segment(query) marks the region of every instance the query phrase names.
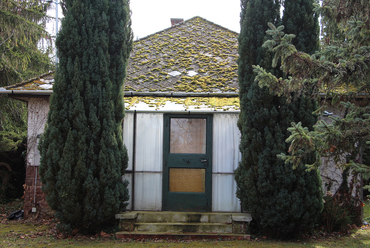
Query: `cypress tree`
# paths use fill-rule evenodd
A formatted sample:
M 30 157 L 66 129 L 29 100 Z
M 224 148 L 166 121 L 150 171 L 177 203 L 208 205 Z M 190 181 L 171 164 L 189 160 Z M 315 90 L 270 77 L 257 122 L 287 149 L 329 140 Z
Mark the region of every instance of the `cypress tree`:
M 60 222 L 59 228 L 63 231 L 68 232 L 74 230 L 87 233 L 95 233 L 101 230 L 108 230 L 116 225 L 115 214 L 123 210 L 128 199 L 127 181 L 121 180 L 127 165 L 128 159 L 126 149 L 123 144 L 121 123 L 124 116 L 123 98 L 122 94 L 127 62 L 132 46 L 132 34 L 130 26 L 130 19 L 129 0 L 110 1 L 106 0 L 66 0 L 63 5 L 64 18 L 61 29 L 56 42 L 59 54 L 59 65 L 55 77 L 55 82 L 51 99 L 46 129 L 39 148 L 41 152 L 40 174 L 49 207 L 57 211 L 55 215 Z
M 279 15 L 280 8 L 279 1 L 269 0 L 241 0 L 241 32 L 239 38 L 239 45 L 238 76 L 240 92 L 241 110 L 238 125 L 241 132 L 241 140 L 240 149 L 243 157 L 235 173 L 235 179 L 237 183 L 237 196 L 241 200 L 243 208 L 251 213 L 261 232 L 274 237 L 288 237 L 313 228 L 315 218 L 320 213 L 322 206 L 321 180 L 316 171 L 306 172 L 303 166 L 294 170 L 291 164 L 286 164 L 276 155 L 289 150 L 285 140 L 289 135 L 287 129 L 292 121 L 303 116 L 303 112 L 296 112 L 308 104 L 312 104 L 311 100 L 307 100 L 300 106 L 287 104 L 286 99 L 271 95 L 266 87 L 260 88 L 255 80 L 252 65 L 259 65 L 278 77 L 283 76 L 279 70 L 272 68 L 272 54 L 262 46 L 267 39 L 265 32 L 267 28 L 267 22 L 277 25 L 282 24 Z M 312 116 L 311 111 L 304 111 Z
M 315 53 L 319 48 L 319 30 L 318 15 L 313 11 L 315 0 L 284 0 L 284 8 L 282 20 L 282 24 L 284 25 L 284 32 L 288 34 L 295 34 L 296 36 L 292 42 L 298 50 L 311 54 Z
M 319 30 L 318 15 L 313 10 L 315 0 L 284 0 L 284 8 L 282 20 L 282 25 L 284 25 L 284 32 L 288 34 L 293 34 L 296 36 L 292 41 L 293 45 L 300 51 L 310 54 L 313 54 L 319 50 Z M 318 108 L 316 101 L 311 99 L 306 96 L 302 96 L 290 105 L 294 114 L 294 122 L 301 122 L 303 126 L 309 128 L 307 129 L 312 130 L 317 121 L 317 116 L 312 113 Z M 314 156 L 311 161 L 304 161 L 308 163 L 313 162 Z

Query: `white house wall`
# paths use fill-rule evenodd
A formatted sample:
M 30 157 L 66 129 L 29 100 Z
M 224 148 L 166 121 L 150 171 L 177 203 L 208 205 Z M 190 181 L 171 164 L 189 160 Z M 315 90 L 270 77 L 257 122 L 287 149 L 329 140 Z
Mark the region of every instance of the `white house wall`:
M 145 210 L 158 211 L 162 210 L 162 171 L 163 164 L 162 160 L 163 154 L 163 113 L 136 113 L 136 125 L 135 150 L 134 147 L 134 122 L 135 114 L 131 112 L 127 112 L 124 121 L 124 142 L 127 148 L 129 156 L 129 165 L 127 169 L 128 171 L 124 177 L 129 183 L 130 200 L 127 209 L 131 210 Z M 133 160 L 135 159 L 135 164 L 133 166 Z M 135 158 L 133 157 L 134 152 L 135 154 Z
M 40 156 L 39 152 L 37 148 L 38 140 L 40 136 L 44 131 L 45 125 L 47 121 L 47 117 L 49 109 L 49 102 L 47 98 L 30 98 L 28 102 L 28 126 L 27 157 L 27 165 L 34 166 L 39 166 L 40 162 Z
M 132 162 L 133 154 L 133 134 L 134 134 L 133 130 L 133 126 L 134 122 L 133 123 L 134 114 L 132 113 L 125 113 L 125 116 L 123 124 L 123 139 L 125 146 L 126 146 L 129 158 L 127 170 L 129 170 L 131 171 L 133 167 L 132 168 L 133 160 Z
M 129 158 L 128 173 L 123 177 L 129 181 L 130 198 L 128 209 L 141 210 L 162 210 L 162 186 L 163 176 L 162 171 L 163 163 L 162 159 L 163 155 L 163 113 L 153 111 L 152 113 L 136 113 L 136 150 L 133 149 L 134 133 L 134 113 L 127 111 L 125 117 L 123 129 L 124 141 L 128 151 Z M 240 212 L 240 204 L 235 194 L 236 190 L 236 184 L 234 178 L 234 169 L 236 169 L 241 158 L 239 150 L 240 133 L 237 127 L 238 114 L 234 113 L 216 112 L 213 116 L 213 140 L 212 195 L 212 211 L 219 211 Z M 38 166 L 40 158 L 37 148 L 37 137 L 44 132 L 44 128 L 47 120 L 47 116 L 49 109 L 49 102 L 47 98 L 37 98 L 33 97 L 28 99 L 28 137 L 27 166 Z M 330 190 L 334 193 L 342 181 L 341 172 L 332 162 L 325 161 L 326 167 L 321 168 L 321 172 L 323 183 L 334 182 L 334 187 Z M 342 112 L 334 108 L 327 110 L 335 115 L 342 116 Z M 135 150 L 135 165 L 133 165 L 133 154 Z M 133 174 L 130 173 L 135 170 Z
M 234 170 L 236 169 L 241 158 L 241 154 L 239 150 L 240 136 L 240 132 L 237 126 L 238 114 L 214 114 L 213 121 L 213 159 L 212 192 L 212 211 L 240 212 L 240 202 L 236 196 L 236 183 L 234 179 Z
M 135 165 L 132 165 L 133 159 L 133 135 L 131 134 L 134 127 L 134 113 L 130 112 L 126 114 L 124 122 L 124 141 L 128 150 L 130 163 L 125 179 L 130 182 L 129 191 L 134 194 L 130 199 L 127 209 L 140 210 L 147 210 L 158 211 L 162 210 L 163 160 L 163 113 L 136 113 L 136 134 Z M 235 194 L 236 190 L 236 184 L 234 178 L 234 169 L 236 169 L 241 158 L 241 155 L 239 151 L 240 133 L 237 127 L 238 114 L 228 114 L 222 113 L 213 115 L 213 145 L 212 206 L 212 211 L 240 212 L 240 203 Z M 134 199 L 134 203 L 132 207 L 132 199 Z M 134 180 L 131 179 L 134 174 Z M 133 173 L 130 171 L 134 169 Z

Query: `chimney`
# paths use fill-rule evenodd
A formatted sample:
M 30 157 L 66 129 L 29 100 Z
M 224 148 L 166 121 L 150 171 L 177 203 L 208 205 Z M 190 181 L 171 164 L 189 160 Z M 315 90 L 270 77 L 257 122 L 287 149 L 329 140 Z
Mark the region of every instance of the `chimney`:
M 171 26 L 173 26 L 178 24 L 184 21 L 184 19 L 182 18 L 173 18 L 169 19 L 171 20 Z

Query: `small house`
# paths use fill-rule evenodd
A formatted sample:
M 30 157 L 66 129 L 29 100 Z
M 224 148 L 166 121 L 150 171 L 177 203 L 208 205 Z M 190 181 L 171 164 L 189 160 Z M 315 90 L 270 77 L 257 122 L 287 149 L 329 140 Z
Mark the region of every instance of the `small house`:
M 238 44 L 238 34 L 200 17 L 195 17 L 186 21 L 175 19 L 171 20 L 172 26 L 164 30 L 135 41 L 129 62 L 124 94 L 126 113 L 123 123 L 123 138 L 129 154 L 129 164 L 124 178 L 129 181 L 130 200 L 127 210 L 234 212 L 241 212 L 240 203 L 236 196 L 236 184 L 234 178 L 234 172 L 241 158 L 239 150 L 240 133 L 237 126 L 239 107 L 237 72 Z M 54 82 L 53 72 L 28 81 L 0 89 L 1 93 L 28 103 L 28 146 L 25 191 L 25 216 L 44 211 L 47 207 L 37 172 L 40 159 L 37 144 L 40 136 L 43 132 L 49 108 L 49 100 Z
M 128 150 L 129 162 L 124 178 L 128 180 L 130 197 L 128 210 L 169 211 L 241 212 L 240 202 L 236 196 L 236 184 L 233 173 L 242 157 L 239 151 L 240 134 L 237 124 L 239 112 L 238 80 L 237 75 L 238 43 L 238 34 L 200 17 L 195 17 L 186 21 L 171 19 L 172 27 L 135 41 L 128 64 L 124 96 L 126 113 L 123 122 L 123 139 Z M 42 213 L 48 210 L 38 174 L 40 157 L 37 147 L 38 141 L 44 130 L 49 109 L 49 101 L 54 81 L 52 72 L 36 78 L 0 89 L 0 94 L 6 94 L 11 97 L 28 103 L 28 133 L 27 166 L 25 188 L 25 218 L 34 213 Z M 333 165 L 322 170 L 324 185 L 334 181 L 335 192 L 341 182 L 341 171 Z M 339 115 L 338 109 L 334 108 L 331 111 Z

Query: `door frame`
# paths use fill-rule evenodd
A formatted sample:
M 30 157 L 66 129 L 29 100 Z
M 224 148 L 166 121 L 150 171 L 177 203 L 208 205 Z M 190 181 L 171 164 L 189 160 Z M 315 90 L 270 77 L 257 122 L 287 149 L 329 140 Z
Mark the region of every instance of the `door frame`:
M 162 195 L 162 211 L 188 211 L 211 212 L 212 210 L 212 163 L 213 141 L 213 114 L 164 114 L 163 145 L 163 162 Z M 170 154 L 170 122 L 171 118 L 187 118 L 202 119 L 206 119 L 206 156 L 208 161 L 206 165 L 204 165 L 206 169 L 205 174 L 205 193 L 188 193 L 184 192 L 176 193 L 169 192 L 169 168 L 168 161 Z M 184 210 L 174 209 L 168 208 L 167 202 L 169 197 L 174 196 L 174 194 L 180 195 L 193 194 L 197 195 L 203 199 L 205 196 L 205 205 L 203 209 L 196 209 Z M 190 159 L 192 157 L 192 154 L 185 154 L 183 156 Z M 199 157 L 203 154 L 193 154 L 193 156 Z M 182 166 L 174 168 L 186 168 L 188 167 Z

